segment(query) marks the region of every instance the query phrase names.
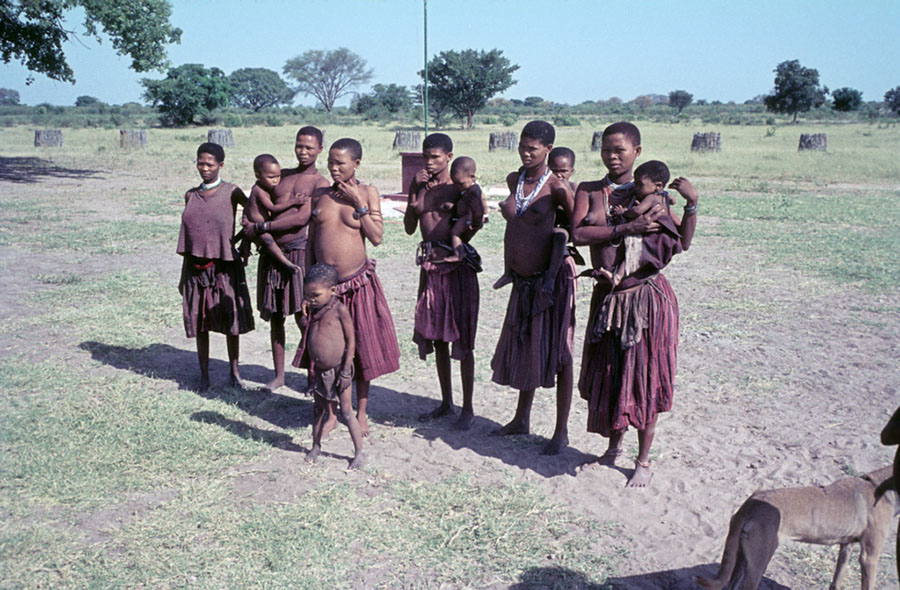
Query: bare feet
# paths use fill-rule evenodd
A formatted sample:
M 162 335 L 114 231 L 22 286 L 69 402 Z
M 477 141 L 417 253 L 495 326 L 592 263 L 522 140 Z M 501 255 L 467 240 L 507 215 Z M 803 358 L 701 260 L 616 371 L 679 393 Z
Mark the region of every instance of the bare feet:
M 635 464 L 635 470 L 631 477 L 626 484 L 626 487 L 646 487 L 649 483 L 653 475 L 650 461 L 643 463 L 636 461 Z
M 430 421 L 448 415 L 454 415 L 455 413 L 452 405 L 443 403 L 441 403 L 437 408 L 430 412 L 425 413 L 419 416 L 419 422 L 425 422 Z
M 354 470 L 359 469 L 364 466 L 365 462 L 365 457 L 362 451 L 359 451 L 354 457 L 349 464 L 348 469 Z
M 560 435 L 554 435 L 544 448 L 542 449 L 541 454 L 546 455 L 558 455 L 561 451 L 561 450 L 567 446 L 569 442 L 567 435 L 564 433 Z
M 330 419 L 329 419 L 323 424 L 321 437 L 324 438 L 332 431 L 336 428 L 338 420 L 336 416 L 334 416 Z
M 501 436 L 523 434 L 529 434 L 530 430 L 530 425 L 526 422 L 514 419 L 514 420 L 502 427 L 491 432 L 491 435 L 497 436 Z
M 208 391 L 210 384 L 209 375 L 201 375 L 200 384 L 199 382 L 198 391 L 203 392 Z
M 580 471 L 591 471 L 596 469 L 614 467 L 618 458 L 622 453 L 622 449 L 608 449 L 605 453 L 597 459 L 586 462 L 577 468 Z
M 321 450 L 320 446 L 314 445 L 311 449 L 306 456 L 306 461 L 312 463 L 316 463 L 316 462 Z
M 238 373 L 232 373 L 230 377 L 230 385 L 237 388 L 244 389 L 245 385 Z
M 361 416 L 357 415 L 357 420 L 359 423 L 361 436 L 364 438 L 368 437 L 370 433 L 369 425 L 366 416 L 364 415 Z
M 451 427 L 452 430 L 461 431 L 468 431 L 472 426 L 474 422 L 474 413 L 472 412 L 463 410 L 460 415 L 458 419 Z
M 277 376 L 271 381 L 264 386 L 264 389 L 269 392 L 274 392 L 281 387 L 284 386 L 285 380 L 283 375 L 281 376 Z
M 493 289 L 499 289 L 513 282 L 513 279 L 511 275 L 504 273 L 493 285 Z

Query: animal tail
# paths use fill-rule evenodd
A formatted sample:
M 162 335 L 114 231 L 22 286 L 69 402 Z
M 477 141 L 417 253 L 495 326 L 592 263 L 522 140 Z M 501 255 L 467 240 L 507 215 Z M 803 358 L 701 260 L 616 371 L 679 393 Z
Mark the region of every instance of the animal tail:
M 741 535 L 741 531 L 744 520 L 742 515 L 743 506 L 731 519 L 728 533 L 719 570 L 717 574 L 714 578 L 709 578 L 697 577 L 695 581 L 700 586 L 709 590 L 720 590 L 731 577 L 736 565 L 740 565 L 740 561 L 746 560 L 739 560 Z

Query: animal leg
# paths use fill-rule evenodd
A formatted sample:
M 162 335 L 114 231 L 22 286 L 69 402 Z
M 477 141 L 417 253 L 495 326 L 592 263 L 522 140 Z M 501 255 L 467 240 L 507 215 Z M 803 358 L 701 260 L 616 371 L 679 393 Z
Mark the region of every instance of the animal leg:
M 877 567 L 880 555 L 890 527 L 889 520 L 887 526 L 871 526 L 861 538 L 860 543 L 861 549 L 860 553 L 861 585 L 862 590 L 871 590 L 875 587 L 875 583 L 877 574 Z M 890 512 L 887 517 L 890 518 Z
M 750 523 L 754 526 L 745 526 L 741 536 L 741 552 L 746 563 L 745 576 L 741 590 L 756 590 L 778 545 L 778 531 L 779 519 L 772 521 L 762 518 Z
M 850 543 L 840 544 L 840 548 L 833 578 L 828 590 L 837 590 L 842 585 L 846 572 L 845 567 L 849 559 L 850 553 Z

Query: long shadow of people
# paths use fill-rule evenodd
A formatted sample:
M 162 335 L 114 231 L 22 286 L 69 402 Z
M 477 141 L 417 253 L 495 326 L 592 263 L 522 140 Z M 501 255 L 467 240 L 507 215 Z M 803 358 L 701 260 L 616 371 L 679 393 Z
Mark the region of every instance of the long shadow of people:
M 88 178 L 97 176 L 101 171 L 82 169 L 70 169 L 56 165 L 49 161 L 34 157 L 0 157 L 0 180 L 22 183 L 36 183 L 41 181 L 41 177 L 64 178 Z
M 609 586 L 605 584 L 597 584 L 589 581 L 586 574 L 562 567 L 533 567 L 525 570 L 520 573 L 518 582 L 510 586 L 508 590 L 609 590 Z
M 241 438 L 265 443 L 275 448 L 293 452 L 306 452 L 307 450 L 293 442 L 293 437 L 285 433 L 276 431 L 258 428 L 236 420 L 230 419 L 217 412 L 211 411 L 197 411 L 190 416 L 190 420 L 206 424 L 215 424 Z
M 198 383 L 196 352 L 176 348 L 170 345 L 157 343 L 141 348 L 131 348 L 92 341 L 79 343 L 79 348 L 90 353 L 92 358 L 110 366 L 150 377 L 174 382 L 182 389 L 194 391 Z M 221 400 L 280 428 L 287 429 L 308 427 L 311 423 L 312 401 L 289 396 L 260 389 L 240 389 L 232 387 L 216 387 L 215 383 L 207 391 L 195 393 L 203 398 Z M 242 376 L 253 381 L 263 382 L 271 377 L 271 370 L 263 366 L 243 364 L 241 368 Z M 210 372 L 212 376 L 229 374 L 229 367 L 226 361 L 210 358 Z M 297 375 L 301 382 L 305 381 Z
M 546 478 L 567 474 L 574 475 L 578 466 L 593 457 L 568 446 L 558 457 L 541 456 L 538 452 L 547 439 L 533 435 L 499 437 L 487 436 L 502 425 L 487 418 L 477 417 L 471 430 L 462 432 L 451 430 L 447 421 L 421 422 L 416 418 L 434 405 L 435 399 L 373 385 L 370 417 L 376 424 L 410 427 L 420 437 L 432 441 L 440 440 L 454 450 L 469 449 L 482 456 L 495 458 L 509 465 L 535 472 Z M 158 343 L 140 348 L 130 348 L 86 340 L 78 346 L 91 354 L 92 358 L 110 366 L 153 378 L 169 380 L 186 390 L 195 390 L 197 385 L 196 352 Z M 313 401 L 263 390 L 244 390 L 231 387 L 218 387 L 214 385 L 208 391 L 196 393 L 201 397 L 223 401 L 282 429 L 305 428 L 311 426 Z M 241 365 L 242 376 L 254 382 L 264 382 L 271 377 L 271 369 L 258 365 Z M 212 376 L 228 374 L 228 363 L 222 360 L 210 359 L 210 371 Z M 296 373 L 288 373 L 288 386 L 299 391 L 305 389 L 305 378 Z M 254 427 L 245 424 L 241 427 L 227 428 L 237 435 L 252 433 Z
M 707 564 L 684 568 L 668 570 L 630 576 L 608 578 L 603 588 L 610 590 L 694 590 L 699 587 L 695 581 L 696 576 L 713 577 L 718 570 L 718 564 Z M 765 577 L 760 582 L 758 590 L 789 590 L 791 589 Z

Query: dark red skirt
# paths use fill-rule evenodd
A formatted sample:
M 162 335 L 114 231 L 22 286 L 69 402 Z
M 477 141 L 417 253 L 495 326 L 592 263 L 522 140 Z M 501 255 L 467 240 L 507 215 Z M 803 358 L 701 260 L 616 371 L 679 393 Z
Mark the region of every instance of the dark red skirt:
M 229 335 L 238 335 L 254 330 L 254 321 L 249 292 L 243 267 L 239 261 L 227 261 L 216 259 L 202 269 L 197 266 L 205 261 L 184 256 L 179 290 L 183 298 L 183 315 L 186 337 L 194 338 L 198 333 L 213 332 Z
M 413 340 L 418 346 L 420 358 L 424 360 L 434 350 L 433 342 L 438 341 L 451 343 L 451 358 L 461 360 L 467 357 L 474 349 L 479 308 L 479 287 L 476 270 L 464 261 L 435 264 L 426 260 L 422 265 L 418 298 L 415 311 L 415 324 Z
M 575 312 L 575 266 L 570 256 L 566 257 L 556 277 L 550 301 L 546 301 L 541 292 L 542 276 L 525 278 L 515 277 L 503 326 L 491 364 L 494 382 L 521 390 L 529 390 L 541 387 L 547 388 L 555 386 L 556 376 L 563 367 L 571 364 L 574 344 Z
M 630 425 L 642 431 L 661 413 L 672 409 L 679 331 L 679 316 L 677 300 L 667 280 L 661 274 L 633 290 L 608 294 L 608 285 L 597 284 L 592 296 L 589 324 L 586 331 L 581 372 L 578 386 L 581 397 L 589 402 L 587 430 L 608 437 L 614 432 L 625 431 Z
M 356 342 L 354 364 L 354 373 L 361 381 L 369 381 L 399 369 L 400 352 L 395 329 L 382 286 L 375 272 L 375 259 L 369 259 L 365 265 L 356 273 L 338 283 L 336 293 L 337 299 L 347 307 L 354 325 Z M 309 368 L 309 362 L 301 343 L 292 365 L 299 368 Z
M 265 321 L 270 321 L 272 315 L 278 314 L 284 317 L 291 316 L 299 312 L 304 298 L 303 289 L 303 271 L 296 273 L 291 272 L 283 267 L 263 250 L 260 250 L 257 283 L 257 305 L 261 318 Z M 287 260 L 305 269 L 305 248 L 284 251 Z

